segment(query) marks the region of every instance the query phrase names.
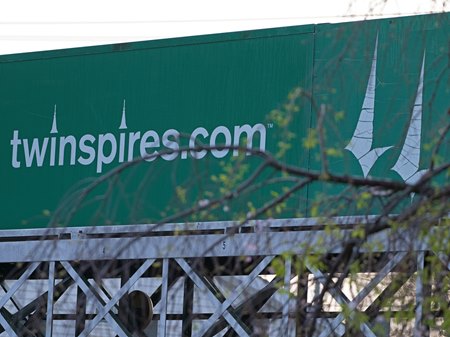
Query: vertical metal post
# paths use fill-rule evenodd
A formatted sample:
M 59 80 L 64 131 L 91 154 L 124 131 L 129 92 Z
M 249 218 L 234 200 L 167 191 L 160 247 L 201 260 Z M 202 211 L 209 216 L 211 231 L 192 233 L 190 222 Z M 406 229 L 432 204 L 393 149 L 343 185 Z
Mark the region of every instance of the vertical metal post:
M 128 311 L 130 306 L 127 294 L 125 294 L 119 301 L 119 305 L 118 316 L 119 319 L 123 324 L 127 324 L 129 318 L 129 314 Z M 122 288 L 128 281 L 130 277 L 130 268 L 131 266 L 129 261 L 123 261 L 122 269 L 123 271 L 120 276 L 121 280 L 121 284 L 120 287 Z
M 298 265 L 294 273 L 297 275 L 297 291 L 295 313 L 296 313 L 295 324 L 295 331 L 294 335 L 297 337 L 303 337 L 307 336 L 308 328 L 306 325 L 308 324 L 307 319 L 307 305 L 308 283 L 308 274 L 307 269 Z
M 46 325 L 45 336 L 47 337 L 51 337 L 52 335 L 53 321 L 54 296 L 55 276 L 55 261 L 49 262 L 48 286 L 47 306 Z
M 75 336 L 79 336 L 85 328 L 86 308 L 86 296 L 79 286 L 78 288 L 77 286 L 77 291 L 76 310 L 75 331 Z
M 417 253 L 417 267 L 416 290 L 416 303 L 415 318 L 414 337 L 419 337 L 423 336 L 426 328 L 423 324 L 423 315 L 424 293 L 424 289 L 423 278 L 425 258 L 425 252 L 421 251 Z
M 284 304 L 282 310 L 282 322 L 283 336 L 288 336 L 289 334 L 289 314 L 290 292 L 290 285 L 291 275 L 292 261 L 291 257 L 286 257 L 285 264 L 284 287 L 285 294 L 284 295 L 285 299 Z
M 192 335 L 193 306 L 194 284 L 191 278 L 186 275 L 184 284 L 183 307 L 182 335 L 182 337 L 191 337 Z
M 162 279 L 160 307 L 160 319 L 158 325 L 158 337 L 166 337 L 166 331 L 167 309 L 168 291 L 169 263 L 169 259 L 165 258 L 162 265 Z

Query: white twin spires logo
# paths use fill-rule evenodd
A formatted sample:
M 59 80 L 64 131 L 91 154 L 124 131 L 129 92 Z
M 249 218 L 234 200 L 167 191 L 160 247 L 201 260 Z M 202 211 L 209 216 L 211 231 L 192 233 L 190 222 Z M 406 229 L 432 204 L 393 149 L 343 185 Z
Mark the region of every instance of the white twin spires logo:
M 372 65 L 362 109 L 352 138 L 349 143 L 345 148 L 354 154 L 358 161 L 362 169 L 365 179 L 375 163 L 385 152 L 394 146 L 390 146 L 377 148 L 372 149 L 373 137 L 373 127 L 376 85 L 376 76 L 378 37 L 377 35 Z M 406 137 L 400 155 L 395 164 L 391 169 L 397 172 L 407 184 L 413 184 L 419 180 L 428 170 L 419 170 L 421 133 L 422 122 L 423 88 L 425 53 L 424 53 L 417 92 L 413 109 Z
M 353 153 L 358 160 L 363 171 L 364 178 L 366 177 L 377 159 L 386 151 L 393 146 L 372 149 L 373 135 L 374 106 L 375 101 L 376 81 L 377 52 L 378 42 L 378 36 L 377 36 L 372 64 L 365 96 L 362 108 L 357 125 L 352 138 L 348 145 L 344 148 Z
M 413 184 L 417 182 L 428 170 L 419 170 L 421 137 L 422 119 L 423 93 L 424 66 L 425 60 L 425 54 L 424 52 L 418 88 L 412 113 L 405 141 L 398 159 L 395 165 L 391 169 L 398 173 L 406 183 Z

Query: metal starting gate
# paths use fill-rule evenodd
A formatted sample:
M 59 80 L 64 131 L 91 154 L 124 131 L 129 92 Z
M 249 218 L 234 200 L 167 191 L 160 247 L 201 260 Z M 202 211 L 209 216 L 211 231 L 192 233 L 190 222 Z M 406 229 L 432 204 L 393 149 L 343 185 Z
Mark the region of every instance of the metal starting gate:
M 367 312 L 371 320 L 360 324 L 361 336 L 380 336 L 379 330 L 373 331 L 374 324 L 383 320 L 381 302 L 393 295 L 409 282 L 415 290 L 409 293 L 415 303 L 415 317 L 412 328 L 415 332 L 423 330 L 422 308 L 424 289 L 419 272 L 424 269 L 425 255 L 440 253 L 431 251 L 425 240 L 419 243 L 413 230 L 394 233 L 387 230 L 370 237 L 369 242 L 376 243 L 374 251 L 361 250 L 359 254 L 377 255 L 372 262 L 362 268 L 361 275 L 368 276 L 367 282 L 352 294 L 343 285 L 330 287 L 328 300 L 324 301 L 321 308 L 309 306 L 327 278 L 328 267 L 320 270 L 309 263 L 308 256 L 325 252 L 330 264 L 342 251 L 344 242 L 348 237 L 354 223 L 371 222 L 371 218 L 356 217 L 334 219 L 341 228 L 342 240 L 337 240 L 332 232 L 317 229 L 319 219 L 298 219 L 263 221 L 255 221 L 236 230 L 235 224 L 231 222 L 189 224 L 139 225 L 129 227 L 89 228 L 63 228 L 47 230 L 17 231 L 2 231 L 0 249 L 3 293 L 0 300 L 0 323 L 7 336 L 267 336 L 303 336 L 302 329 L 313 314 L 317 320 L 316 336 L 343 336 L 347 328 L 340 305 L 347 305 L 355 311 Z M 143 331 L 130 331 L 127 325 L 127 314 L 120 308 L 128 308 L 123 302 L 125 294 L 139 287 L 149 294 L 155 307 L 151 324 Z M 394 323 L 388 320 L 381 325 L 385 327 L 382 336 L 395 336 Z M 285 264 L 282 273 L 274 271 L 272 264 L 274 257 Z M 388 281 L 393 273 L 397 275 L 395 283 Z M 64 299 L 66 292 L 71 292 L 71 299 Z M 442 256 L 443 264 L 449 262 Z M 298 260 L 304 261 L 299 268 Z

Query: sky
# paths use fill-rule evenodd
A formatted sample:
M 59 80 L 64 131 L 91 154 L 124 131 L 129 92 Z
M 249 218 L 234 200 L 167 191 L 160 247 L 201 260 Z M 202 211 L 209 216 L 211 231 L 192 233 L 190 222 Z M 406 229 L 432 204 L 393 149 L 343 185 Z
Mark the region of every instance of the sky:
M 75 1 L 53 0 L 1 0 L 0 5 L 0 55 L 33 51 L 148 40 L 174 37 L 297 25 L 312 23 L 335 22 L 377 18 L 383 16 L 388 17 L 450 11 L 450 1 L 446 0 L 288 0 L 229 0 L 220 2 L 212 0 L 165 0 L 161 1 L 147 0 L 79 0 Z

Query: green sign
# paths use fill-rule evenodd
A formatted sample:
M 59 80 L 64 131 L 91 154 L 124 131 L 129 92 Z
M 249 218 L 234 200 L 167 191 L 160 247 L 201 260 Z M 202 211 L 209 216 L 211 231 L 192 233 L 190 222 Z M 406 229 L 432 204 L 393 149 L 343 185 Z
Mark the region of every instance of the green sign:
M 36 228 L 50 226 L 80 226 L 149 223 L 184 212 L 176 221 L 230 220 L 245 217 L 249 210 L 261 208 L 292 186 L 292 180 L 276 170 L 265 170 L 235 200 L 232 196 L 233 188 L 252 176 L 262 162 L 261 158 L 247 149 L 270 153 L 286 163 L 307 169 L 318 169 L 321 164 L 317 146 L 304 146 L 311 129 L 316 127 L 318 107 L 325 106 L 328 112 L 325 120 L 327 145 L 330 149 L 329 165 L 333 172 L 398 179 L 413 183 L 423 174 L 422 165 L 431 155 L 426 144 L 433 139 L 448 107 L 448 14 L 348 24 L 305 26 L 35 53 L 0 57 L 0 106 L 1 116 L 0 155 L 2 229 Z M 311 199 L 322 193 L 339 193 L 339 189 L 315 184 L 296 193 L 294 198 L 274 213 L 264 213 L 262 217 L 310 216 Z M 206 216 L 195 208 L 220 200 Z

